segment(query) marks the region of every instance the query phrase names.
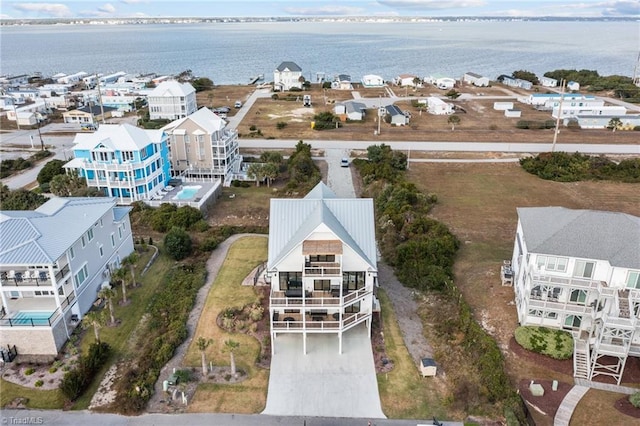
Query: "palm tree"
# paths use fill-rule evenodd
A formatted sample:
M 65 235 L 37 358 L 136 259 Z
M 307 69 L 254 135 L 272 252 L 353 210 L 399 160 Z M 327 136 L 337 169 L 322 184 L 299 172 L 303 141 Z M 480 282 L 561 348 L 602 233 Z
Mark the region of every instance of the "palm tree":
M 129 256 L 125 257 L 122 261 L 122 265 L 128 265 L 129 267 L 131 278 L 131 286 L 134 287 L 136 286 L 135 275 L 135 268 L 136 264 L 139 259 L 139 255 L 134 250 Z
M 203 375 L 206 375 L 207 373 L 206 355 L 205 352 L 208 347 L 213 343 L 213 339 L 206 339 L 203 337 L 199 337 L 197 341 L 196 342 L 198 349 L 199 350 L 201 354 L 202 370 Z
M 105 325 L 106 321 L 105 310 L 101 310 L 99 311 L 91 311 L 87 313 L 84 317 L 83 326 L 85 329 L 92 326 L 94 330 L 95 337 L 97 342 L 100 342 L 100 338 L 99 333 L 100 328 Z
M 230 353 L 231 370 L 231 374 L 235 377 L 237 376 L 235 361 L 234 352 L 240 345 L 240 343 L 229 339 L 225 341 L 225 346 Z
M 121 267 L 114 272 L 113 277 L 120 281 L 121 282 L 122 290 L 122 304 L 127 304 L 128 302 L 126 290 L 126 282 L 127 270 L 123 267 Z
M 450 115 L 447 121 L 450 125 L 451 123 L 452 131 L 456 130 L 455 129 L 455 126 L 460 123 L 461 120 L 459 116 L 455 115 Z
M 114 325 L 116 322 L 114 315 L 112 299 L 116 296 L 116 292 L 112 288 L 108 287 L 103 287 L 98 294 L 99 298 L 100 297 L 107 300 L 109 310 L 110 318 L 110 324 Z

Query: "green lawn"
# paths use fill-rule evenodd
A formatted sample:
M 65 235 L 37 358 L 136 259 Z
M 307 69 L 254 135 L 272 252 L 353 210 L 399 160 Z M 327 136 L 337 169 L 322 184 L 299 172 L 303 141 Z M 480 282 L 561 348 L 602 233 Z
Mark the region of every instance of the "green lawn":
M 447 411 L 444 405 L 444 397 L 433 382 L 439 378 L 423 378 L 420 374 L 417 366 L 411 357 L 404 343 L 398 323 L 389 298 L 383 290 L 379 290 L 378 295 L 381 304 L 383 328 L 387 355 L 394 365 L 393 369 L 388 373 L 378 374 L 378 385 L 383 412 L 390 418 L 430 418 L 434 416 L 441 418 L 451 418 L 451 413 Z
M 235 356 L 237 366 L 248 373 L 249 378 L 240 384 L 200 384 L 188 410 L 196 412 L 258 413 L 265 407 L 268 382 L 268 371 L 258 368 L 255 363 L 261 349 L 260 342 L 246 334 L 238 333 L 230 334 L 219 328 L 215 323 L 220 311 L 230 307 L 240 307 L 258 301 L 258 296 L 253 286 L 241 286 L 242 281 L 254 268 L 267 258 L 267 237 L 247 237 L 237 241 L 232 245 L 217 277 L 212 286 L 207 298 L 191 344 L 185 357 L 185 366 L 199 367 L 201 363 L 200 353 L 195 342 L 200 337 L 213 339 L 213 343 L 206 351 L 207 360 L 218 366 L 229 366 L 231 357 L 224 349 L 224 340 L 231 339 L 240 343 Z
M 518 343 L 527 350 L 542 354 L 557 359 L 568 359 L 572 357 L 573 353 L 573 338 L 569 332 L 561 330 L 555 330 L 544 327 L 526 326 L 520 326 L 515 331 L 515 338 Z

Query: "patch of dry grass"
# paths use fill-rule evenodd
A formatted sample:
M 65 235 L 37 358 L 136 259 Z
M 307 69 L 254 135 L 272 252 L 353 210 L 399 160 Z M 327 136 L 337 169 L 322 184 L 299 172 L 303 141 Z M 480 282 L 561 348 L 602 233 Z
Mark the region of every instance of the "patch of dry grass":
M 639 216 L 638 185 L 608 182 L 584 182 L 562 183 L 543 180 L 522 170 L 518 164 L 495 164 L 423 163 L 410 166 L 409 177 L 423 192 L 432 192 L 438 194 L 438 202 L 431 215 L 448 225 L 461 241 L 461 247 L 456 260 L 455 269 L 456 283 L 473 309 L 477 320 L 496 339 L 506 356 L 507 369 L 514 380 L 537 378 L 558 379 L 559 374 L 516 358 L 509 353 L 507 344 L 517 326 L 516 310 L 513 304 L 513 288 L 500 285 L 499 269 L 503 259 L 510 259 L 513 248 L 513 241 L 517 220 L 516 207 L 539 206 L 563 206 L 569 208 L 580 208 L 619 211 Z M 615 409 L 610 405 L 594 409 L 581 405 L 581 409 L 588 411 L 593 424 L 611 424 L 608 417 Z
M 602 391 L 594 389 L 590 389 L 579 402 L 571 418 L 570 425 L 573 426 L 602 424 L 606 425 L 629 426 L 638 425 L 639 420 L 623 414 L 612 407 L 617 400 L 624 396 L 617 393 Z
M 260 342 L 248 335 L 240 333 L 229 334 L 216 325 L 217 316 L 225 309 L 231 307 L 240 307 L 258 300 L 255 288 L 241 285 L 243 279 L 251 272 L 253 268 L 265 260 L 267 255 L 267 239 L 260 237 L 247 237 L 239 240 L 231 246 L 224 263 L 208 295 L 192 341 L 185 356 L 185 366 L 200 367 L 201 363 L 200 353 L 195 342 L 200 337 L 213 339 L 213 343 L 206 351 L 207 360 L 218 366 L 230 365 L 230 355 L 224 348 L 224 343 L 228 338 L 241 344 L 235 352 L 236 367 L 247 372 L 249 378 L 242 383 L 234 384 L 200 384 L 189 407 L 190 412 L 258 413 L 265 407 L 268 382 L 268 371 L 258 368 L 255 364 L 261 349 Z

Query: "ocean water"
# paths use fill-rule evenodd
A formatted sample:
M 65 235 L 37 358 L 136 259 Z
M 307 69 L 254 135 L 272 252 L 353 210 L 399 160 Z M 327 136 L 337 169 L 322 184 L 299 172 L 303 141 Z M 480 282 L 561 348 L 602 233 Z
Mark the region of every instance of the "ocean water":
M 200 23 L 196 24 L 95 25 L 51 25 L 5 26 L 0 28 L 0 74 L 18 74 L 39 72 L 49 76 L 59 72 L 70 74 L 80 71 L 109 73 L 116 72 L 174 74 L 190 68 L 195 75 L 209 77 L 217 84 L 246 84 L 251 76 L 264 74 L 267 81 L 273 80 L 273 71 L 280 62 L 287 60 L 297 62 L 307 79 L 315 81 L 317 71 L 328 75 L 349 74 L 355 82 L 366 74 L 377 74 L 389 80 L 402 73 L 410 73 L 422 76 L 437 74 L 459 77 L 469 70 L 492 78 L 523 69 L 539 74 L 556 69 L 596 69 L 603 75 L 617 74 L 633 76 L 640 45 L 640 24 L 636 22 L 467 21 L 463 22 L 329 22 Z

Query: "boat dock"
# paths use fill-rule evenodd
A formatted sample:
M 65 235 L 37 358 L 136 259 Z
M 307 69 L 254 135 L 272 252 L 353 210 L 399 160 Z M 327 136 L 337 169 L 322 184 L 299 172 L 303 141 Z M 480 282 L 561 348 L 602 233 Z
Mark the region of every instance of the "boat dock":
M 262 74 L 257 75 L 259 76 L 250 77 L 249 81 L 249 85 L 252 85 L 258 82 L 258 81 L 262 81 L 264 79 L 264 75 Z

